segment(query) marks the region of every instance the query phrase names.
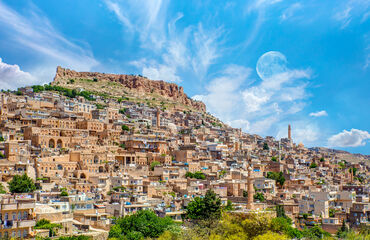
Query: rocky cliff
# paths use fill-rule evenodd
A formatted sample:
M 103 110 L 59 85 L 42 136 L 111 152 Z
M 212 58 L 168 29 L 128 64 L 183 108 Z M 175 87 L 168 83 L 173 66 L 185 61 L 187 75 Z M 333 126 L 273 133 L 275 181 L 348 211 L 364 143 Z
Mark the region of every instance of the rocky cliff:
M 119 90 L 142 96 L 148 95 L 146 96 L 158 95 L 165 99 L 185 105 L 202 112 L 206 112 L 206 105 L 202 102 L 193 100 L 184 93 L 183 88 L 173 83 L 169 83 L 162 81 L 150 80 L 145 77 L 134 75 L 114 74 L 110 74 L 94 72 L 79 72 L 58 66 L 52 85 L 58 85 L 68 87 L 72 84 L 76 87 L 83 87 L 89 90 L 101 91 L 106 92 L 107 89 L 105 85 L 113 87 L 109 91 L 109 93 L 118 96 L 122 96 L 124 93 Z M 81 85 L 83 81 L 86 84 Z

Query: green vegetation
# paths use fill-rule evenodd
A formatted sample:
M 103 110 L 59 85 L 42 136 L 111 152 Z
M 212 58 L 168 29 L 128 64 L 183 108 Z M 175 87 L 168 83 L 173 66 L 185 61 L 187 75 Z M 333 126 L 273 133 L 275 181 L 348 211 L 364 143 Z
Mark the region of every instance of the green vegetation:
M 347 161 L 343 160 L 342 161 L 338 163 L 338 164 L 340 168 L 341 170 L 342 168 L 342 170 L 346 168 L 346 162 Z
M 357 168 L 353 168 L 355 167 L 349 169 L 350 174 L 351 173 L 353 173 L 353 176 L 355 176 L 357 171 Z
M 255 198 L 253 199 L 260 201 L 260 202 L 264 202 L 265 198 L 262 192 L 259 192 L 255 193 L 253 197 Z
M 155 167 L 160 165 L 161 163 L 157 161 L 153 161 L 150 165 L 150 169 L 153 171 Z
M 92 96 L 91 98 L 92 93 L 88 91 L 81 91 L 79 92 L 75 89 L 71 90 L 73 89 L 66 88 L 59 86 L 54 86 L 46 84 L 44 86 L 38 85 L 36 85 L 32 86 L 33 92 L 38 93 L 36 92 L 47 91 L 56 91 L 65 96 L 72 98 L 74 98 L 78 96 L 81 96 L 88 100 L 92 101 L 96 101 L 95 100 Z
M 317 164 L 313 162 L 312 162 L 310 166 L 311 169 L 316 168 L 317 168 Z
M 320 162 L 324 162 L 325 160 L 322 156 L 320 159 Z
M 8 192 L 6 192 L 4 187 L 2 183 L 0 183 L 0 194 L 5 194 Z
M 42 220 L 37 221 L 35 227 L 33 228 L 38 229 L 49 229 L 49 237 L 57 236 L 56 235 L 56 229 L 58 229 L 62 228 L 62 225 L 60 224 L 56 224 L 52 223 L 48 220 L 44 219 L 40 219 Z
M 276 180 L 276 182 L 278 185 L 278 186 L 282 187 L 284 185 L 285 181 L 285 177 L 284 177 L 282 172 L 267 172 L 267 173 L 266 177 L 270 179 Z
M 195 197 L 188 205 L 186 208 L 186 218 L 193 220 L 205 220 L 220 219 L 221 217 L 222 204 L 220 198 L 215 194 L 213 190 L 208 190 L 203 198 L 199 197 Z
M 113 187 L 113 190 L 116 192 L 120 192 L 118 191 L 125 192 L 126 191 L 126 187 L 122 186 L 116 186 L 118 187 Z
M 3 136 L 0 136 L 0 142 L 4 142 L 5 140 Z
M 263 146 L 263 150 L 269 150 L 269 147 L 267 143 L 264 143 Z
M 222 178 L 227 174 L 226 170 L 221 170 L 219 174 L 219 178 Z
M 224 211 L 230 211 L 234 210 L 234 208 L 231 200 L 227 200 L 227 202 L 225 206 L 223 208 Z
M 8 183 L 10 192 L 13 193 L 28 193 L 32 192 L 36 190 L 36 187 L 32 179 L 27 176 L 27 174 L 23 174 L 21 177 L 21 175 L 17 175 L 13 176 L 12 180 Z
M 124 143 L 123 143 L 119 145 L 122 149 L 125 149 L 126 147 Z
M 103 109 L 106 107 L 103 105 L 98 103 L 96 104 L 95 104 L 97 109 Z
M 205 174 L 200 171 L 198 171 L 194 173 L 188 172 L 185 174 L 185 177 L 188 178 L 203 179 L 202 180 L 206 179 L 206 178 Z
M 129 131 L 130 130 L 128 126 L 127 125 L 123 125 L 121 127 L 123 132 L 124 131 Z
M 277 162 L 278 158 L 277 160 L 277 157 L 273 156 L 272 158 L 271 156 L 271 161 Z
M 125 113 L 127 109 L 125 108 L 121 109 L 119 111 L 120 114 L 125 114 Z
M 60 195 L 63 196 L 68 196 L 68 192 L 64 190 L 63 190 Z
M 117 219 L 116 224 L 112 226 L 109 232 L 109 238 L 133 240 L 137 240 L 147 238 L 158 238 L 162 233 L 168 229 L 174 224 L 173 220 L 169 217 L 162 218 L 157 216 L 153 211 L 147 210 L 141 210 L 131 215 Z
M 0 159 L 4 159 L 5 157 L 5 156 L 1 151 L 0 153 Z

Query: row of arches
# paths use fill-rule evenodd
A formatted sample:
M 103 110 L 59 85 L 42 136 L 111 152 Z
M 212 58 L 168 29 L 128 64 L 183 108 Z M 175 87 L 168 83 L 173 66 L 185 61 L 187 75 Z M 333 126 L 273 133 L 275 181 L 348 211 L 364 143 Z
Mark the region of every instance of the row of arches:
M 63 141 L 60 139 L 58 139 L 55 143 L 55 140 L 54 139 L 50 139 L 48 144 L 49 148 L 62 148 L 63 146 Z

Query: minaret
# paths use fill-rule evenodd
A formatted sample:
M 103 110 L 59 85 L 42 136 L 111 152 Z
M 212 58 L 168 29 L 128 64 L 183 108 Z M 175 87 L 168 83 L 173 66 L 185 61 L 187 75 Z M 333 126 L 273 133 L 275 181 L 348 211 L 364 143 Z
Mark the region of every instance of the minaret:
M 160 126 L 160 112 L 159 108 L 157 108 L 156 115 L 156 125 L 158 129 Z
M 248 183 L 248 188 L 247 190 L 248 194 L 247 205 L 247 209 L 252 210 L 253 208 L 254 202 L 253 204 L 254 194 L 253 180 L 252 173 L 252 169 L 250 165 L 248 168 L 248 179 L 247 177 Z
M 288 139 L 291 140 L 292 140 L 291 137 L 291 126 L 289 123 L 288 128 Z

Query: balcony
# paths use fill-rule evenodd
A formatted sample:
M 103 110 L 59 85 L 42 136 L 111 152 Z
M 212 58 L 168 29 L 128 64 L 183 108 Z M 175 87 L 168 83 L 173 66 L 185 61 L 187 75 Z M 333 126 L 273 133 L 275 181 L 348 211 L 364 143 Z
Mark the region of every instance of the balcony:
M 35 226 L 36 222 L 35 220 L 24 220 L 17 222 L 18 228 L 22 228 L 31 227 Z
M 35 203 L 19 203 L 18 205 L 18 209 L 31 209 L 35 208 Z
M 17 204 L 15 203 L 11 203 L 13 204 L 2 204 L 1 206 L 1 210 L 16 210 L 17 208 Z

